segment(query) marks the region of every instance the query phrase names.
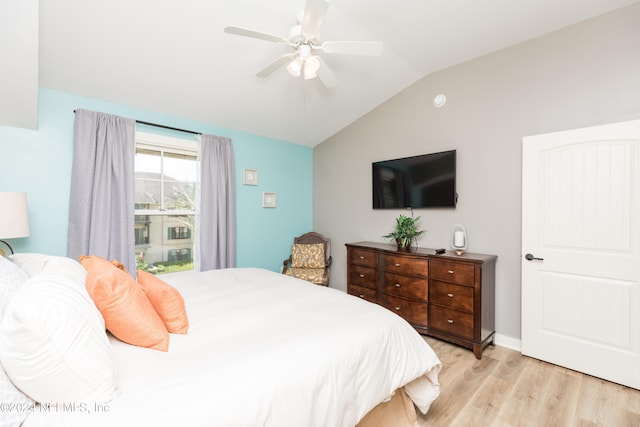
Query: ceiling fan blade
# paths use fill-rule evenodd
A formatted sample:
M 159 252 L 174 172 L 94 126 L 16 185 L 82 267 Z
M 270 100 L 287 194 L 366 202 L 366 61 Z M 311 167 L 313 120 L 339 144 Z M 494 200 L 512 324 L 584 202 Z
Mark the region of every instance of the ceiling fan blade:
M 319 48 L 325 52 L 335 54 L 348 54 L 372 56 L 380 56 L 383 52 L 383 45 L 381 42 L 373 41 L 328 41 L 323 43 Z
M 266 77 L 273 73 L 279 68 L 292 61 L 295 57 L 297 53 L 291 53 L 293 54 L 288 54 L 280 57 L 274 61 L 258 72 L 256 74 L 257 77 Z
M 302 34 L 314 36 L 318 33 L 330 3 L 326 0 L 307 0 L 301 25 Z
M 320 63 L 320 66 L 317 72 L 317 75 L 319 79 L 323 84 L 326 88 L 331 88 L 337 85 L 337 78 L 333 71 L 330 69 L 322 57 L 318 56 L 317 57 Z
M 256 31 L 239 27 L 232 26 L 228 26 L 224 28 L 224 32 L 231 34 L 247 37 L 268 41 L 277 43 L 286 44 L 290 44 L 289 40 L 279 36 Z

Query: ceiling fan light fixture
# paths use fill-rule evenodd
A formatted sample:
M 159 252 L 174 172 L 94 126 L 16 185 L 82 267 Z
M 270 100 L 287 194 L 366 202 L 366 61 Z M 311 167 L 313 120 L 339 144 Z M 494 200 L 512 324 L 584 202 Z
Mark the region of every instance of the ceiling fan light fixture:
M 337 78 L 328 65 L 324 61 L 323 56 L 315 56 L 311 53 L 319 50 L 328 54 L 344 54 L 374 56 L 382 56 L 383 48 L 382 42 L 368 41 L 321 41 L 320 30 L 329 6 L 329 0 L 305 0 L 305 8 L 297 17 L 297 24 L 290 28 L 288 38 L 240 27 L 227 26 L 223 29 L 226 33 L 270 42 L 287 46 L 294 51 L 284 54 L 256 73 L 256 77 L 267 77 L 284 66 L 292 76 L 299 77 L 302 73 L 305 80 L 312 79 L 317 77 L 326 88 L 333 88 L 337 82 Z
M 302 63 L 303 65 L 302 60 L 298 57 L 297 57 L 286 66 L 287 70 L 291 75 L 295 77 L 299 77 L 301 73 Z
M 305 80 L 312 79 L 317 77 L 317 72 L 320 66 L 320 62 L 316 56 L 310 56 L 305 59 L 304 66 L 304 76 Z

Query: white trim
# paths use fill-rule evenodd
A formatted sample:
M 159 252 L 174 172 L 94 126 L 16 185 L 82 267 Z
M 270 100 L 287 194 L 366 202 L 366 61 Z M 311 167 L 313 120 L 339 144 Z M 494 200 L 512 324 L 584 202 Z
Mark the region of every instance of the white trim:
M 521 341 L 522 340 L 503 335 L 497 334 L 495 336 L 495 344 L 504 347 L 509 348 L 521 352 Z
M 136 148 L 143 148 L 156 149 L 161 148 L 165 151 L 174 151 L 182 154 L 197 155 L 197 142 L 194 138 L 193 140 L 179 138 L 172 136 L 160 135 L 146 132 L 136 131 Z
M 191 216 L 195 214 L 195 210 L 155 210 L 135 209 L 134 212 L 135 215 L 140 215 L 157 216 L 161 215 L 170 216 Z

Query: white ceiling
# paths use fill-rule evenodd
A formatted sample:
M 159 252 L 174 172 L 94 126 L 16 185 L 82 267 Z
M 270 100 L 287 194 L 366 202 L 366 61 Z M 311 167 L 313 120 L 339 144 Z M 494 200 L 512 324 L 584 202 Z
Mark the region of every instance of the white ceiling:
M 382 57 L 324 55 L 325 60 L 337 76 L 339 85 L 328 90 L 316 79 L 308 81 L 290 76 L 284 68 L 267 78 L 258 78 L 253 75 L 276 58 L 289 51 L 287 46 L 226 34 L 222 29 L 229 24 L 286 37 L 298 13 L 304 9 L 305 0 L 109 0 L 58 0 L 40 2 L 39 66 L 39 85 L 90 97 L 310 146 L 318 144 L 425 75 L 566 26 L 638 2 L 634 0 L 400 0 L 332 0 L 321 30 L 321 40 L 379 40 L 385 45 Z

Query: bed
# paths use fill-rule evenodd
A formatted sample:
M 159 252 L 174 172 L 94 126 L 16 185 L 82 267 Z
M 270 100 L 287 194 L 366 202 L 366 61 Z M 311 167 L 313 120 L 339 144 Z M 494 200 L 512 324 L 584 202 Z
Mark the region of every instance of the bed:
M 107 399 L 91 398 L 36 403 L 28 406 L 24 427 L 55 426 L 134 426 L 145 425 L 168 426 L 323 426 L 388 425 L 388 418 L 407 425 L 416 425 L 414 405 L 425 414 L 439 393 L 438 374 L 441 362 L 422 337 L 405 321 L 390 311 L 334 289 L 317 286 L 295 278 L 257 268 L 238 268 L 161 276 L 163 280 L 177 290 L 184 299 L 189 325 L 187 334 L 170 334 L 168 352 L 132 346 L 105 332 L 109 352 L 115 375 L 115 390 L 107 390 Z M 10 378 L 14 369 L 8 349 L 7 326 L 19 303 L 9 300 L 0 326 L 0 358 Z M 40 286 L 50 287 L 54 275 L 64 274 L 61 267 L 76 262 L 68 259 L 45 257 L 50 268 Z M 31 267 L 26 283 L 43 274 L 43 267 Z M 73 292 L 82 292 L 76 288 L 81 271 L 74 266 Z M 41 307 L 52 305 L 48 296 Z

